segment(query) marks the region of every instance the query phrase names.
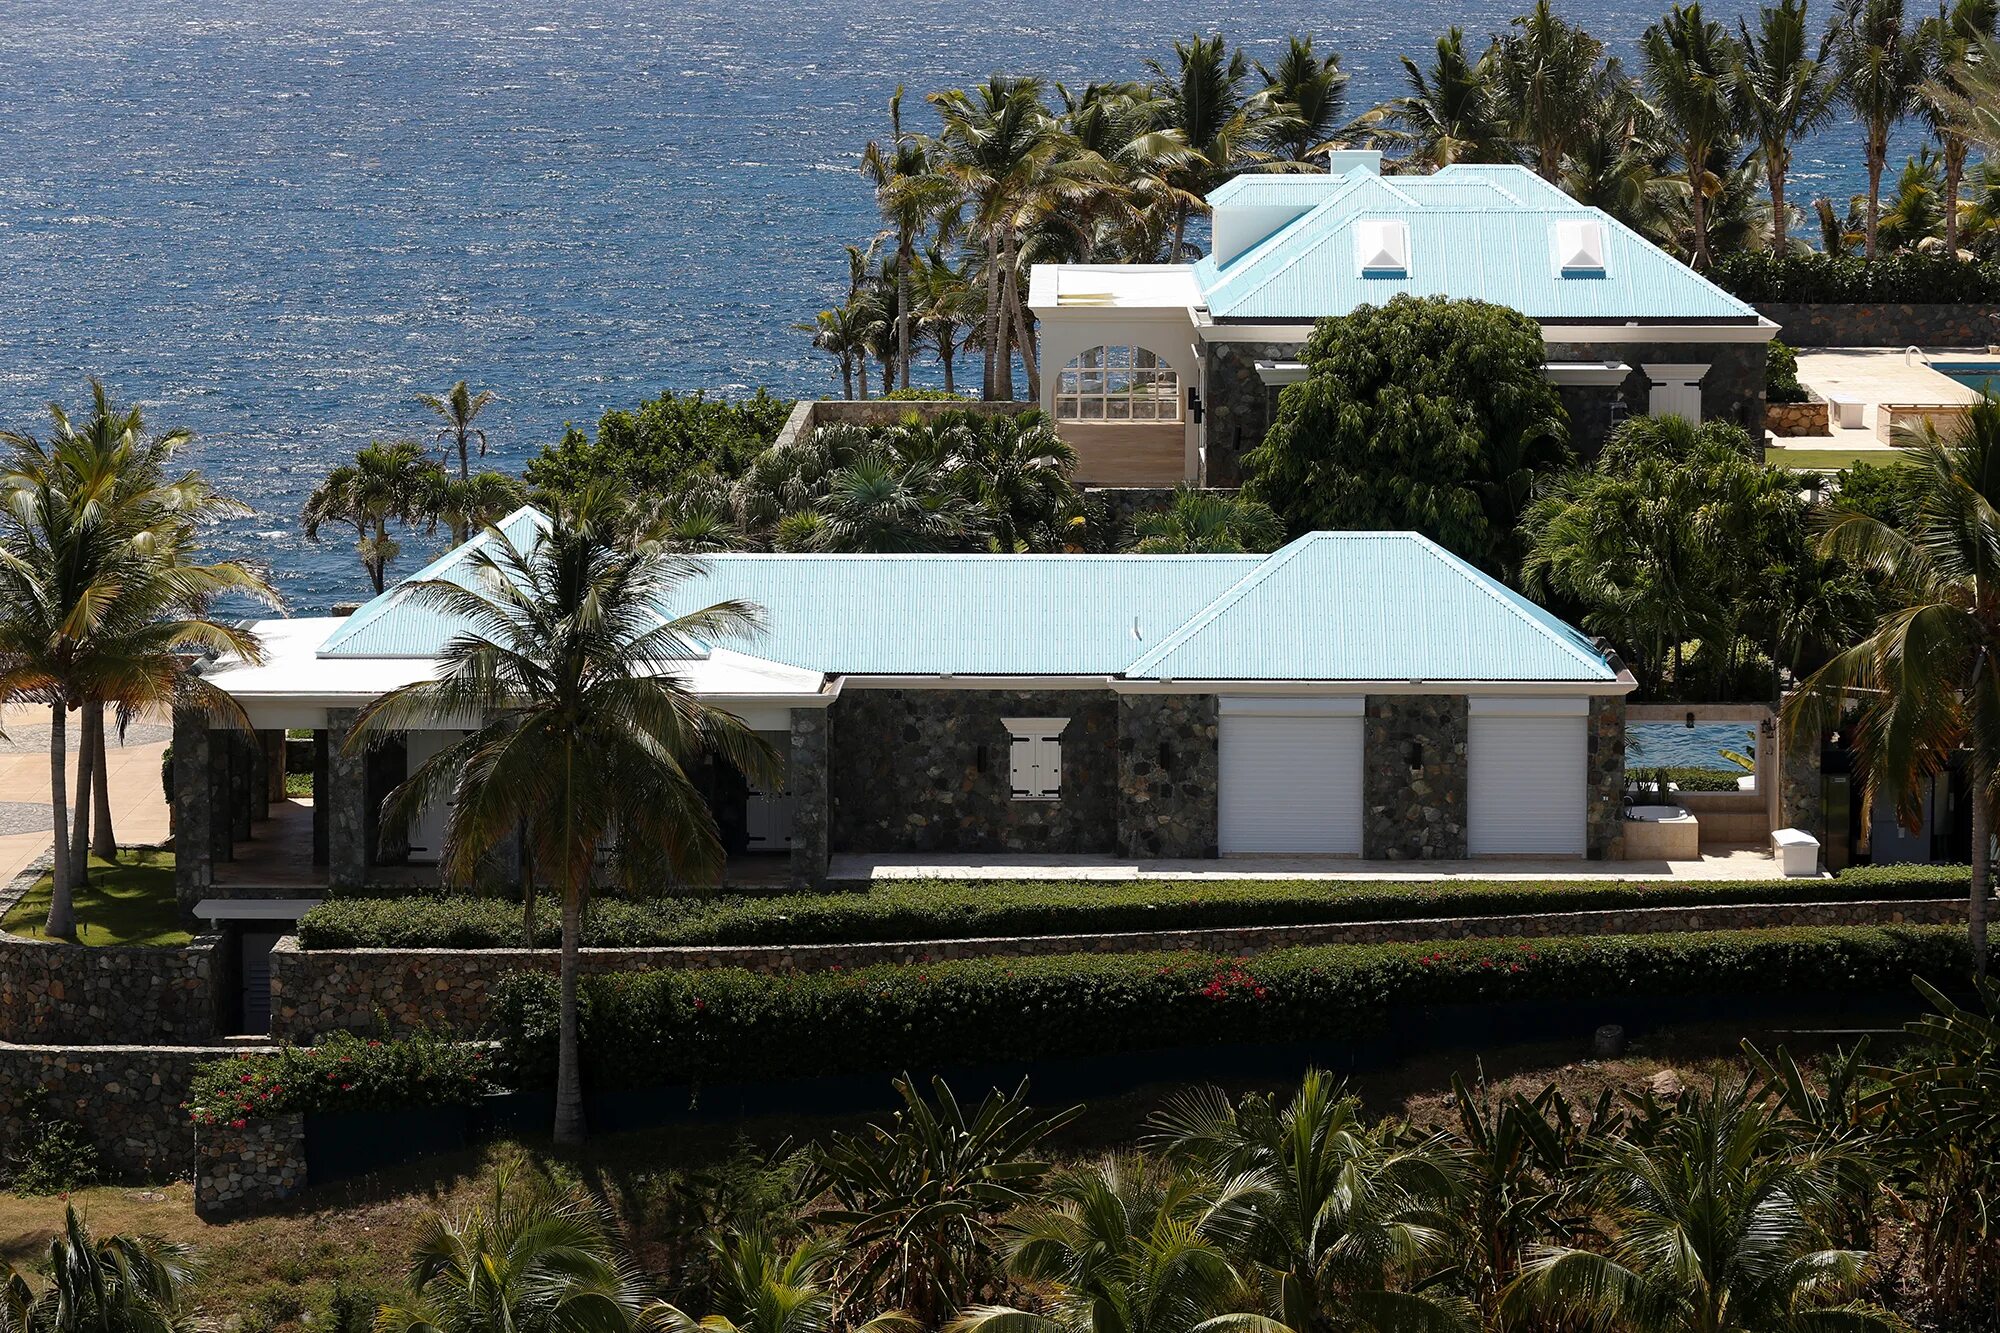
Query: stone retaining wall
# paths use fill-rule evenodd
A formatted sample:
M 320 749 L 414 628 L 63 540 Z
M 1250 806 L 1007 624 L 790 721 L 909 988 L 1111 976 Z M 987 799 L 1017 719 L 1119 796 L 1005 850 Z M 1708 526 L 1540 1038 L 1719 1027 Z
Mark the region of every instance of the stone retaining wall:
M 1806 402 L 1794 403 L 1767 403 L 1765 411 L 1765 427 L 1774 435 L 1782 437 L 1822 436 L 1831 433 L 1828 405 L 1825 401 L 1815 399 Z
M 207 934 L 180 948 L 80 946 L 0 934 L 0 1039 L 26 1043 L 195 1043 L 211 1040 L 217 1033 L 222 936 Z
M 206 1220 L 231 1217 L 281 1202 L 304 1188 L 307 1182 L 304 1115 L 293 1114 L 254 1119 L 240 1129 L 229 1125 L 200 1128 L 198 1160 L 194 1177 L 196 1214 Z
M 1769 303 L 1758 303 L 1758 311 L 1781 326 L 1779 338 L 1794 348 L 1843 347 L 1984 347 L 2000 341 L 2000 304 L 1844 303 Z
M 934 400 L 807 400 L 797 402 L 774 442 L 774 447 L 787 447 L 802 440 L 818 427 L 833 424 L 848 424 L 873 427 L 894 425 L 912 415 L 926 421 L 950 412 L 966 412 L 989 416 L 1015 416 L 1038 408 L 1039 404 L 1031 401 L 999 402 Z
M 739 967 L 765 974 L 986 957 L 1191 950 L 1244 956 L 1293 946 L 1438 941 L 1469 938 L 1580 936 L 1780 927 L 1959 923 L 1967 909 L 1963 900 L 1877 901 L 1624 908 L 1562 913 L 860 944 L 583 949 L 579 966 L 585 975 L 667 968 Z M 272 1038 L 301 1044 L 334 1031 L 448 1029 L 464 1035 L 478 1034 L 488 1017 L 488 998 L 500 978 L 513 971 L 556 971 L 556 950 L 300 949 L 296 937 L 286 937 L 272 952 Z

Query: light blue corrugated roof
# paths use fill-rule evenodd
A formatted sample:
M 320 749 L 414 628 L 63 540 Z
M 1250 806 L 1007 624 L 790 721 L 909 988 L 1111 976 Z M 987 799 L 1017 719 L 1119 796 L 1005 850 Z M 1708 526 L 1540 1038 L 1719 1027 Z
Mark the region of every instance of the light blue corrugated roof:
M 1581 634 L 1423 538 L 1411 533 L 1317 533 L 1268 556 L 810 555 L 728 554 L 704 557 L 705 575 L 683 585 L 661 614 L 675 616 L 724 599 L 741 599 L 763 608 L 766 630 L 739 648 L 758 657 L 831 675 L 1100 676 L 1192 680 L 1463 681 L 1612 681 L 1616 676 Z M 427 577 L 464 581 L 464 556 L 474 539 L 361 609 L 321 646 L 321 657 L 431 656 L 459 629 L 432 608 L 413 604 L 405 585 Z M 540 517 L 524 510 L 504 523 L 516 541 L 529 542 Z
M 1378 177 L 1359 171 L 1299 217 L 1222 266 L 1205 257 L 1194 269 L 1211 315 L 1219 319 L 1310 319 L 1345 314 L 1361 304 L 1379 304 L 1400 293 L 1479 299 L 1508 306 L 1536 320 L 1755 320 L 1756 312 L 1598 209 L 1583 206 L 1523 167 L 1454 165 L 1429 176 Z M 1363 218 L 1402 219 L 1411 232 L 1408 278 L 1363 277 L 1357 267 L 1352 225 Z M 1606 271 L 1603 277 L 1562 277 L 1555 269 L 1552 234 L 1560 219 L 1595 219 L 1605 227 Z M 1251 182 L 1223 199 L 1224 204 L 1287 203 L 1262 183 L 1283 177 L 1238 177 Z

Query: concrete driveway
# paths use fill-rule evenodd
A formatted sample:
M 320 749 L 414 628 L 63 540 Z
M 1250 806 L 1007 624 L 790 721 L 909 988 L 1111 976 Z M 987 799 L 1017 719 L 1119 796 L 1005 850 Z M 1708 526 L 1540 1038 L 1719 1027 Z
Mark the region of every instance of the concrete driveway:
M 5 885 L 51 848 L 49 711 L 46 706 L 15 704 L 0 710 L 0 803 L 0 885 Z M 108 738 L 109 793 L 115 831 L 121 844 L 154 844 L 168 836 L 168 813 L 160 778 L 162 759 L 172 731 L 165 722 L 140 722 L 129 727 L 122 746 L 115 733 Z M 74 793 L 75 760 L 81 727 L 78 714 L 70 714 L 66 729 L 70 753 L 67 782 Z

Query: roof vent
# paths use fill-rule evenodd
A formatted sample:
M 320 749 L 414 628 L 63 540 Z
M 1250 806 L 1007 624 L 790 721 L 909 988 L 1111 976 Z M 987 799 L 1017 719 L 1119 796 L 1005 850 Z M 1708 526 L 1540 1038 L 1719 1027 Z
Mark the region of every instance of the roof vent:
M 1562 219 L 1554 223 L 1554 240 L 1558 272 L 1565 278 L 1603 278 L 1606 274 L 1606 237 L 1604 225 L 1599 221 L 1588 219 Z
M 1363 218 L 1356 221 L 1355 230 L 1357 262 L 1362 277 L 1403 279 L 1409 277 L 1410 243 L 1407 223 L 1400 219 Z

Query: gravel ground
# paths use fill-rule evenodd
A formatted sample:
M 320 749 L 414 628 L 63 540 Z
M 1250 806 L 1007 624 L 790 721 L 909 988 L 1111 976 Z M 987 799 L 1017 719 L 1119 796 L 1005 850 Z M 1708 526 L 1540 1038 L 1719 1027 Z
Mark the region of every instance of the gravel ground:
M 4 736 L 0 738 L 0 754 L 36 752 L 44 754 L 48 751 L 50 728 L 46 721 L 37 723 L 17 723 L 7 727 Z M 171 724 L 135 723 L 126 729 L 123 741 L 125 747 L 172 740 Z M 72 714 L 66 729 L 67 750 L 73 752 L 79 748 L 82 729 L 80 718 Z M 113 750 L 119 747 L 119 739 L 114 729 L 107 737 L 108 747 Z
M 7 835 L 36 832 L 51 833 L 52 808 L 46 803 L 18 802 L 0 802 L 0 835 Z

